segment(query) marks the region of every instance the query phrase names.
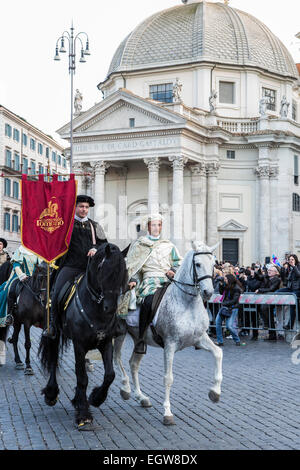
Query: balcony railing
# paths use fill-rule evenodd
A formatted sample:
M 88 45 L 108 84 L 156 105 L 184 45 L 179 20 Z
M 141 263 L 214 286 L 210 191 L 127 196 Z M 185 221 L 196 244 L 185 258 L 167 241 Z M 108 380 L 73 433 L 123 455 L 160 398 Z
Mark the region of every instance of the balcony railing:
M 220 127 L 232 133 L 244 134 L 245 133 L 251 133 L 255 132 L 259 130 L 258 124 L 258 120 L 234 119 L 228 119 L 224 118 L 226 119 L 218 119 L 217 122 Z

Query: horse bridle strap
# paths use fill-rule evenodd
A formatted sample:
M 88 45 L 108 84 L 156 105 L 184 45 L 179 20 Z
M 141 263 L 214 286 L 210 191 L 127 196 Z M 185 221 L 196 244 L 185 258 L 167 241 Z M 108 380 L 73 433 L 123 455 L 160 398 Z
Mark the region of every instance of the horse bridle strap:
M 180 285 L 188 287 L 192 287 L 196 289 L 198 288 L 197 284 L 202 281 L 206 279 L 213 279 L 213 275 L 206 275 L 199 278 L 196 277 L 196 272 L 194 258 L 198 255 L 213 255 L 213 253 L 211 252 L 194 252 L 193 257 L 193 270 L 194 284 L 186 283 L 176 280 L 167 276 L 169 280 L 177 285 L 178 288 L 183 292 L 188 295 L 195 297 L 197 297 L 198 294 L 191 293 L 186 291 L 180 287 Z

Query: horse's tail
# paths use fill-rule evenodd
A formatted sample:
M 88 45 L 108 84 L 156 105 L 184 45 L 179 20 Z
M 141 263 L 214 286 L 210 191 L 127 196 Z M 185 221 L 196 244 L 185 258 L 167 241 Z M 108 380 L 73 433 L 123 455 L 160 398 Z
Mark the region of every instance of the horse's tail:
M 38 351 L 38 356 L 40 357 L 42 368 L 50 373 L 53 365 L 57 366 L 58 362 L 60 346 L 60 332 L 58 331 L 54 339 L 46 337 L 42 335 L 41 338 Z

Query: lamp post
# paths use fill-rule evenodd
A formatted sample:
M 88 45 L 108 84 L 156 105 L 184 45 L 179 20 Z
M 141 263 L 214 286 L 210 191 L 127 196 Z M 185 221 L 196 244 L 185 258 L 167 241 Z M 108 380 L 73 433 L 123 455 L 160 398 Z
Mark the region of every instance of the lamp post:
M 74 29 L 73 22 L 69 33 L 68 31 L 64 31 L 62 35 L 58 39 L 56 43 L 56 47 L 54 61 L 61 61 L 59 53 L 66 53 L 65 44 L 65 40 L 67 40 L 69 45 L 69 72 L 71 79 L 71 110 L 70 133 L 70 173 L 72 172 L 73 160 L 73 79 L 75 74 L 76 66 L 76 42 L 79 41 L 81 45 L 81 54 L 79 62 L 84 63 L 86 62 L 85 56 L 90 55 L 89 46 L 89 39 L 87 33 L 81 32 L 74 36 Z M 81 37 L 85 36 L 86 42 L 85 49 Z M 59 40 L 60 42 L 60 50 L 59 47 Z

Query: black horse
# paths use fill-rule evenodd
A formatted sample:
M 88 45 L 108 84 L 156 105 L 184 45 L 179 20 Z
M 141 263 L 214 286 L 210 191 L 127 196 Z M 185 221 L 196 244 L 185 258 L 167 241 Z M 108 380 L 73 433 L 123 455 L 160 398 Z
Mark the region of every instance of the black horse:
M 117 333 L 118 322 L 116 313 L 118 297 L 127 284 L 127 272 L 124 257 L 127 253 L 122 253 L 116 245 L 106 243 L 101 245 L 94 257 L 90 259 L 87 269 L 81 280 L 77 285 L 75 294 L 65 310 L 61 309 L 60 315 L 54 320 L 57 333 L 55 340 L 42 336 L 39 349 L 42 365 L 50 374 L 47 385 L 42 391 L 47 405 L 52 406 L 56 405 L 59 390 L 56 378 L 56 371 L 58 363 L 59 352 L 70 339 L 73 343 L 75 358 L 75 367 L 77 382 L 76 391 L 72 403 L 76 411 L 76 423 L 79 430 L 92 429 L 92 423 L 93 419 L 89 409 L 89 404 L 98 408 L 105 401 L 109 388 L 115 377 L 113 365 L 113 352 L 112 339 Z M 100 387 L 94 388 L 88 400 L 86 394 L 88 379 L 85 364 L 85 356 L 88 351 L 98 349 L 102 356 L 105 371 L 103 383 Z
M 9 291 L 7 303 L 8 313 L 13 315 L 14 320 L 13 327 L 14 329 L 12 337 L 8 339 L 9 343 L 13 344 L 15 357 L 16 369 L 24 369 L 24 365 L 20 358 L 18 350 L 18 341 L 20 330 L 23 323 L 24 328 L 26 357 L 25 362 L 26 366 L 24 371 L 26 375 L 34 375 L 30 362 L 30 350 L 31 346 L 30 333 L 31 326 L 43 327 L 47 297 L 47 264 L 43 262 L 39 265 L 36 265 L 32 276 L 22 283 L 17 279 L 12 283 Z

